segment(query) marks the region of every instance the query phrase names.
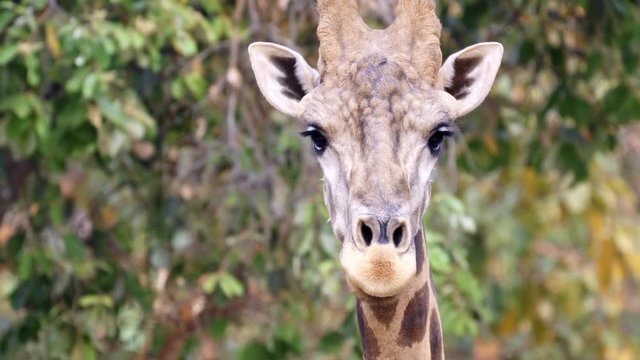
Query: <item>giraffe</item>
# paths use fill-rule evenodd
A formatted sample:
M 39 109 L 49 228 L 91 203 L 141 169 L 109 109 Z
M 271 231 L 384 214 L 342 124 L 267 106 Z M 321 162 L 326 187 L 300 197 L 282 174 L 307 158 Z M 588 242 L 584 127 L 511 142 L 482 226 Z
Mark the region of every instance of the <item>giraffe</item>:
M 298 119 L 306 129 L 300 134 L 309 138 L 323 173 L 323 190 L 332 228 L 341 245 L 339 260 L 347 283 L 356 297 L 356 312 L 364 359 L 444 359 L 444 349 L 440 316 L 426 249 L 422 219 L 430 200 L 431 188 L 430 177 L 445 138 L 454 134 L 456 120 L 476 108 L 488 94 L 496 76 L 503 54 L 503 45 L 494 42 L 474 44 L 448 57 L 443 64 L 440 46 L 441 24 L 435 13 L 435 0 L 398 0 L 394 22 L 385 29 L 371 29 L 361 20 L 356 0 L 318 0 L 319 22 L 317 32 L 320 44 L 318 70 L 311 67 L 300 54 L 286 47 L 271 43 L 257 42 L 249 45 L 249 58 L 260 90 L 269 103 L 283 113 Z

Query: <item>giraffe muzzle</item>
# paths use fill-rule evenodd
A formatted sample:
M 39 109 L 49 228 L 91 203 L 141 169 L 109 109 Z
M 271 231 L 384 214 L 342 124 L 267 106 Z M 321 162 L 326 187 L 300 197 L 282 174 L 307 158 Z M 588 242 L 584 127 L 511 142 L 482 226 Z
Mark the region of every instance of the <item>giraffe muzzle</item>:
M 363 294 L 376 297 L 386 297 L 393 296 L 399 293 L 416 273 L 416 258 L 412 240 L 410 223 L 403 216 L 378 216 L 368 213 L 356 216 L 352 228 L 352 241 L 345 241 L 342 246 L 340 260 L 347 281 L 356 294 Z

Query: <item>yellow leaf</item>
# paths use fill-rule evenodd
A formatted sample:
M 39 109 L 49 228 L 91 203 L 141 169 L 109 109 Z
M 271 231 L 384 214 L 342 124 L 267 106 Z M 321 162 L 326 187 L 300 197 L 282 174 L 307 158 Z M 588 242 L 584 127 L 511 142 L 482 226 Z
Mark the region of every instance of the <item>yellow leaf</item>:
M 587 209 L 589 205 L 591 198 L 591 186 L 587 183 L 582 183 L 565 192 L 562 196 L 563 203 L 571 213 L 574 214 L 580 213 Z
M 618 227 L 615 232 L 614 239 L 618 249 L 620 253 L 625 253 L 634 250 L 634 246 L 633 242 L 632 237 L 624 228 Z
M 539 196 L 541 180 L 535 170 L 530 168 L 526 168 L 522 173 L 521 184 L 522 182 L 523 196 L 528 200 L 537 200 Z
M 640 251 L 636 251 L 635 253 L 631 253 L 625 254 L 624 255 L 625 260 L 630 269 L 631 273 L 631 275 L 637 279 L 638 280 L 640 280 Z
M 599 200 L 602 205 L 607 209 L 611 209 L 615 208 L 617 199 L 616 197 L 616 193 L 613 191 L 608 183 L 604 183 L 598 186 L 597 190 L 595 194 L 597 200 Z
M 601 212 L 595 210 L 589 211 L 588 220 L 590 232 L 594 240 L 601 240 L 605 238 L 604 225 L 604 218 Z
M 626 229 L 619 227 L 615 233 L 614 238 L 618 251 L 618 252 L 622 257 L 633 277 L 640 279 L 640 248 L 634 244 L 634 238 L 638 235 L 633 234 L 633 230 Z
M 611 286 L 612 278 L 612 271 L 614 259 L 614 252 L 615 250 L 613 242 L 609 238 L 601 243 L 600 250 L 598 254 L 597 265 L 597 272 L 598 286 L 601 291 L 605 292 L 609 290 Z
M 484 135 L 482 139 L 488 151 L 491 155 L 497 155 L 499 151 L 497 143 L 494 136 Z
M 51 23 L 45 24 L 45 36 L 47 45 L 49 50 L 51 54 L 54 59 L 58 59 L 60 56 L 60 45 L 56 31 L 54 27 Z
M 632 360 L 636 359 L 633 349 L 629 347 L 618 348 L 609 346 L 607 346 L 605 352 L 606 350 L 606 359 L 625 360 Z
M 499 326 L 498 332 L 502 335 L 509 335 L 514 334 L 517 329 L 518 323 L 518 315 L 516 311 L 510 308 L 504 316 Z
M 109 229 L 116 225 L 119 217 L 118 211 L 114 207 L 107 205 L 101 209 L 100 217 L 101 219 L 101 227 L 104 229 Z
M 625 278 L 625 272 L 622 264 L 619 257 L 614 255 L 612 267 L 610 271 L 611 275 L 611 284 L 613 289 L 620 291 L 622 288 Z M 621 297 L 617 297 L 620 302 L 621 306 L 623 305 L 623 298 Z
M 82 341 L 78 341 L 74 346 L 72 351 L 70 355 L 70 359 L 73 360 L 82 360 L 84 357 L 84 345 Z

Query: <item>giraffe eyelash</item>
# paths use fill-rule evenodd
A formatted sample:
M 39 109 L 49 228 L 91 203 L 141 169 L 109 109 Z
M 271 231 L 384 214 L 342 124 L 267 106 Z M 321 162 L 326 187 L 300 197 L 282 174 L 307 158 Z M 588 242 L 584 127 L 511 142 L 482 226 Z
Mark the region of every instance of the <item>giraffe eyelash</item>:
M 309 126 L 306 131 L 301 132 L 300 135 L 304 137 L 310 137 L 313 143 L 316 155 L 320 156 L 324 151 L 328 145 L 328 141 L 326 137 L 325 137 L 320 129 L 314 126 Z
M 432 136 L 436 133 L 440 133 L 440 135 L 447 137 L 451 137 L 456 135 L 460 132 L 458 127 L 454 124 L 452 124 L 448 122 L 442 122 L 435 126 L 429 133 L 428 137 Z

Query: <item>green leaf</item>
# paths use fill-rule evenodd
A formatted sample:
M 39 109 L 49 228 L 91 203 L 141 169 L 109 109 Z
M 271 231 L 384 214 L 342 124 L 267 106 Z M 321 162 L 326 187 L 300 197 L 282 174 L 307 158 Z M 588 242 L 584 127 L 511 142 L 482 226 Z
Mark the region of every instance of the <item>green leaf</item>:
M 208 294 L 212 294 L 215 289 L 218 282 L 218 274 L 216 273 L 213 273 L 209 274 L 203 275 L 201 286 L 204 292 Z
M 569 118 L 573 118 L 577 123 L 582 125 L 589 124 L 590 120 L 593 120 L 593 111 L 591 106 L 587 101 L 573 93 L 569 92 L 560 102 L 558 105 L 558 109 L 561 116 Z
M 441 247 L 431 246 L 429 248 L 428 254 L 431 268 L 436 271 L 443 273 L 448 273 L 451 269 L 451 258 Z
M 120 127 L 126 129 L 129 119 L 124 113 L 121 105 L 118 101 L 105 96 L 101 96 L 96 99 L 96 102 L 102 114 L 109 120 Z
M 76 70 L 66 83 L 65 86 L 66 91 L 70 93 L 74 93 L 79 92 L 82 87 L 84 83 L 84 79 L 92 72 L 89 68 L 82 68 L 77 70 Z
M 223 318 L 216 318 L 210 323 L 209 327 L 209 331 L 212 337 L 217 340 L 222 340 L 224 337 L 226 330 L 228 326 L 228 320 Z
M 30 95 L 24 93 L 20 93 L 5 97 L 4 99 L 0 100 L 0 110 L 8 111 L 12 111 L 18 118 L 25 118 L 30 114 L 32 102 L 30 100 Z
M 612 116 L 615 121 L 621 123 L 625 123 L 638 117 L 640 106 L 640 99 L 638 99 L 628 85 L 624 84 L 620 84 L 620 85 L 612 89 L 607 93 L 602 101 L 603 105 L 603 110 L 608 116 Z
M 571 171 L 575 176 L 575 181 L 579 182 L 586 179 L 588 177 L 589 171 L 588 167 L 577 145 L 575 145 L 568 143 L 563 143 L 560 147 L 558 153 L 559 166 L 565 170 Z
M 132 302 L 127 304 L 120 309 L 117 320 L 119 332 L 118 331 L 119 339 L 123 342 L 125 350 L 132 351 L 137 351 L 143 347 L 145 340 L 145 333 L 141 328 L 144 317 L 142 309 L 138 304 Z
M 173 44 L 177 51 L 186 57 L 190 57 L 196 54 L 198 50 L 197 43 L 188 33 L 183 31 L 179 31 L 175 39 L 174 40 Z
M 30 252 L 25 252 L 20 255 L 17 260 L 17 272 L 20 279 L 26 279 L 30 277 L 34 268 L 34 259 Z
M 82 307 L 88 307 L 103 306 L 108 308 L 112 308 L 114 306 L 114 302 L 112 297 L 108 295 L 85 295 L 80 298 L 78 303 Z
M 12 11 L 5 8 L 0 13 L 0 32 L 2 32 L 5 28 L 14 18 L 16 14 Z
M 345 335 L 337 332 L 329 332 L 323 336 L 318 347 L 321 352 L 328 353 L 337 353 L 341 348 L 345 340 Z
M 0 47 L 0 66 L 6 65 L 9 62 L 13 59 L 18 52 L 18 48 L 17 44 L 9 44 L 2 47 Z
M 230 274 L 226 273 L 220 273 L 219 278 L 219 284 L 223 293 L 226 297 L 231 298 L 243 295 L 244 291 L 243 285 L 234 277 Z
M 64 129 L 73 129 L 85 123 L 87 116 L 87 106 L 85 102 L 79 99 L 68 99 L 62 107 L 59 113 L 56 118 L 58 124 Z
M 75 343 L 70 358 L 72 360 L 96 360 L 98 357 L 97 352 L 90 342 L 80 340 Z
M 273 355 L 266 346 L 261 343 L 253 342 L 246 345 L 237 353 L 236 358 L 238 360 L 271 360 L 277 358 L 274 353 Z
M 39 85 L 41 76 L 40 73 L 40 65 L 39 58 L 35 55 L 39 54 L 32 54 L 25 56 L 24 62 L 26 66 L 27 70 L 27 82 L 29 85 L 34 87 Z
M 205 78 L 201 75 L 197 73 L 193 72 L 184 77 L 184 82 L 187 87 L 192 94 L 198 99 L 199 99 L 205 96 L 208 88 L 208 84 Z
M 85 99 L 89 99 L 94 97 L 96 90 L 98 83 L 98 77 L 95 73 L 91 72 L 84 79 L 82 87 L 82 94 Z
M 80 238 L 79 238 L 74 234 L 68 234 L 63 237 L 65 246 L 66 253 L 73 262 L 77 262 L 83 260 L 85 257 L 85 249 L 83 244 Z
M 458 286 L 465 294 L 473 304 L 479 304 L 482 298 L 482 291 L 480 286 L 476 278 L 470 273 L 466 271 L 457 271 L 455 275 L 455 279 Z

